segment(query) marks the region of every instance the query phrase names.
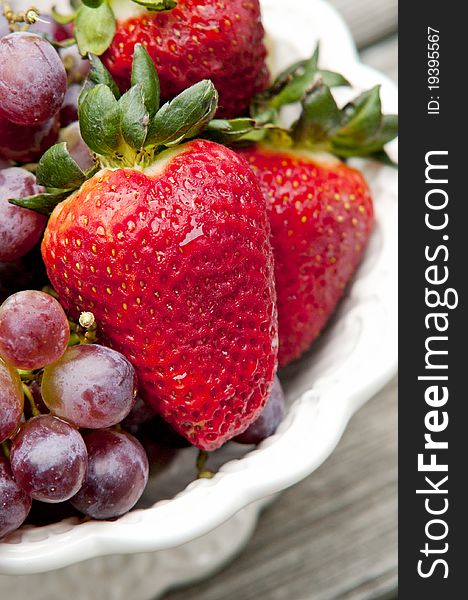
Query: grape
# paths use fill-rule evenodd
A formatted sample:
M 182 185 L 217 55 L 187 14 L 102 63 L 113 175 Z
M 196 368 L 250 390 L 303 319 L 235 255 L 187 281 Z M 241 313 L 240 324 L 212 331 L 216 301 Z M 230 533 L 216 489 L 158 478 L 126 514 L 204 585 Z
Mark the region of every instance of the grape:
M 14 261 L 25 255 L 39 240 L 45 228 L 47 221 L 46 217 L 33 211 L 15 206 L 9 203 L 7 199 L 20 198 L 39 193 L 44 190 L 36 184 L 35 176 L 22 168 L 11 167 L 0 171 L 0 261 Z
M 50 43 L 39 35 L 27 32 L 14 32 L 0 39 L 0 113 L 8 120 L 19 125 L 34 125 L 48 121 L 59 111 L 67 88 L 67 78 L 65 69 L 58 54 Z
M 33 126 L 24 126 L 11 123 L 0 115 L 0 158 L 24 163 L 33 162 L 39 159 L 45 151 L 57 141 L 59 126 L 59 122 L 57 116 L 45 123 Z
M 62 106 L 60 110 L 60 122 L 62 127 L 65 127 L 78 120 L 78 99 L 80 95 L 81 91 L 81 85 L 74 83 L 69 86 L 65 95 L 64 100 Z
M 0 308 L 0 355 L 10 364 L 17 368 L 29 370 L 41 368 L 59 359 L 66 350 L 70 335 L 68 320 L 59 302 L 46 293 L 28 290 L 16 293 L 8 298 Z
M 84 172 L 91 168 L 94 164 L 91 152 L 81 136 L 79 122 L 75 121 L 60 131 L 59 142 L 67 142 L 67 148 L 71 156 Z
M 17 431 L 23 411 L 23 402 L 24 398 L 21 380 L 16 370 L 10 367 L 0 359 L 0 444 L 11 436 Z
M 135 403 L 129 414 L 121 423 L 124 429 L 133 435 L 137 434 L 142 425 L 154 418 L 156 415 L 155 411 L 139 396 L 137 395 Z
M 117 424 L 127 416 L 134 405 L 136 393 L 136 377 L 134 367 L 121 353 L 106 347 L 97 345 L 82 345 L 69 348 L 62 358 L 45 369 L 42 382 L 42 393 L 44 401 L 52 413 L 78 426 L 93 429 L 105 428 Z
M 51 415 L 41 415 L 32 418 L 23 425 L 20 431 L 13 439 L 11 449 L 11 468 L 16 482 L 28 495 L 37 500 L 51 503 L 62 502 L 74 496 L 81 487 L 85 477 L 87 466 L 87 450 L 83 439 L 79 432 L 69 424 Z
M 266 405 L 263 411 L 260 415 L 248 428 L 245 432 L 235 437 L 234 441 L 244 444 L 257 444 L 273 434 L 276 430 L 284 415 L 285 409 L 285 402 L 283 390 L 279 379 L 275 377 L 272 389 Z
M 0 457 L 0 539 L 20 527 L 27 517 L 31 507 L 31 499 L 17 484 L 13 478 L 9 461 L 5 457 Z
M 72 505 L 83 514 L 98 519 L 105 519 L 119 516 L 130 510 L 136 503 L 141 496 L 148 480 L 149 465 L 147 457 L 142 446 L 134 437 L 129 434 L 108 429 L 104 429 L 86 433 L 84 437 L 88 453 L 88 471 L 83 486 L 76 496 L 71 501 Z

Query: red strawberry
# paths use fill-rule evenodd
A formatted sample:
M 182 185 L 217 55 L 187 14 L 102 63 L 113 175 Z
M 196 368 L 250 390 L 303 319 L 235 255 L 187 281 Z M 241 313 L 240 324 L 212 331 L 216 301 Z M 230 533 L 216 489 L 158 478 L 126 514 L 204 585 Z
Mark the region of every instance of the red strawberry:
M 269 82 L 269 73 L 265 62 L 266 50 L 263 43 L 264 31 L 261 20 L 259 0 L 180 0 L 176 8 L 162 12 L 149 12 L 133 4 L 134 17 L 130 17 L 132 5 L 126 6 L 125 16 L 121 18 L 116 13 L 117 21 L 116 32 L 111 45 L 103 56 L 103 61 L 122 90 L 129 88 L 134 44 L 140 43 L 146 48 L 155 64 L 160 78 L 163 101 L 172 98 L 188 87 L 204 79 L 211 79 L 218 91 L 220 98 L 218 116 L 223 117 L 233 117 L 246 112 L 253 96 L 266 88 Z
M 185 112 L 192 120 L 185 123 L 185 133 L 190 136 L 216 109 L 216 91 L 204 81 L 149 119 L 147 113 L 141 117 L 153 137 L 167 142 L 150 144 L 146 138 L 138 150 L 123 140 L 135 140 L 138 85 L 131 89 L 134 112 L 127 116 L 125 96 L 118 103 L 107 86 L 99 85 L 86 91 L 80 107 L 82 137 L 107 165 L 55 208 L 46 230 L 42 250 L 49 277 L 66 309 L 75 317 L 84 310 L 94 312 L 103 341 L 125 354 L 138 370 L 140 393 L 176 430 L 201 449 L 212 450 L 244 430 L 255 420 L 266 403 L 275 372 L 277 351 L 277 323 L 270 233 L 263 196 L 248 163 L 231 150 L 208 140 L 191 141 L 161 154 L 162 148 L 180 139 Z M 76 185 L 80 185 L 80 171 L 60 144 L 46 153 L 38 166 L 38 178 L 49 187 L 64 188 L 72 184 L 56 180 L 57 173 L 72 175 Z M 107 115 L 113 114 L 122 129 L 118 153 L 104 152 L 116 130 Z M 149 101 L 152 95 L 146 90 L 145 99 Z M 146 56 L 140 46 L 140 60 Z M 126 117 L 133 117 L 127 128 Z M 122 168 L 133 161 L 133 167 Z
M 258 99 L 254 111 L 274 111 L 283 104 L 299 100 L 298 93 L 304 93 L 302 115 L 289 132 L 271 134 L 271 145 L 264 143 L 238 150 L 250 162 L 267 200 L 274 252 L 280 340 L 279 363 L 283 366 L 298 358 L 318 336 L 328 321 L 361 259 L 373 226 L 373 209 L 370 191 L 362 173 L 348 166 L 336 157 L 367 156 L 388 160 L 382 146 L 396 136 L 396 116 L 382 114 L 378 87 L 374 88 L 339 110 L 329 89 L 317 75 L 318 50 L 310 61 L 300 63 L 280 76 L 269 93 Z M 343 84 L 335 74 L 323 72 L 323 77 L 334 83 Z M 316 80 L 311 87 L 307 84 L 311 77 Z
M 362 174 L 330 156 L 321 156 L 293 150 L 278 150 L 259 145 L 241 151 L 250 163 L 269 202 L 269 218 L 272 230 L 272 243 L 274 248 L 280 343 L 279 359 L 281 365 L 286 365 L 301 355 L 317 337 L 333 312 L 360 260 L 372 229 L 373 219 L 372 201 L 368 186 Z

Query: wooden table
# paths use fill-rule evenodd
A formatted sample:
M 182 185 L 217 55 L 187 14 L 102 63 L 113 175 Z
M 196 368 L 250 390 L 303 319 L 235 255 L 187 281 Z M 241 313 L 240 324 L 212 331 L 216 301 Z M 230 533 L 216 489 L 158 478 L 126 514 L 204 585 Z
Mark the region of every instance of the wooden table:
M 310 477 L 284 493 L 274 505 L 263 514 L 254 537 L 240 557 L 222 572 L 208 581 L 167 595 L 164 600 L 393 600 L 397 595 L 397 390 L 395 379 L 354 417 L 339 446 L 330 458 Z M 348 22 L 362 54 L 362 61 L 397 79 L 397 0 L 331 0 Z

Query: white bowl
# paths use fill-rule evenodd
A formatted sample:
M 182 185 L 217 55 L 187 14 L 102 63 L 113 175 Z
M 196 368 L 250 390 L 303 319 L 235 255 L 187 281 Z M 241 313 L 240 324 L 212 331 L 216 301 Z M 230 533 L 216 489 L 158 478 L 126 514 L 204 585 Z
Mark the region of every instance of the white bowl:
M 143 502 L 147 508 L 137 509 L 113 522 L 81 522 L 71 519 L 45 527 L 26 526 L 0 543 L 0 572 L 11 576 L 0 576 L 0 596 L 15 599 L 63 598 L 67 590 L 75 598 L 147 600 L 171 586 L 205 574 L 236 551 L 251 532 L 264 499 L 309 475 L 326 459 L 338 442 L 352 414 L 381 388 L 397 370 L 397 175 L 394 169 L 360 161 L 373 190 L 377 225 L 364 260 L 345 299 L 331 325 L 312 351 L 286 373 L 285 385 L 290 406 L 287 416 L 276 434 L 240 459 L 228 460 L 233 456 L 240 456 L 240 447 L 233 444 L 217 453 L 215 461 L 222 465 L 214 479 L 193 481 L 183 488 L 193 477 L 193 450 L 183 451 L 167 473 L 151 481 Z M 325 68 L 339 70 L 361 91 L 380 82 L 384 111 L 397 111 L 396 86 L 384 76 L 360 63 L 348 30 L 334 10 L 321 0 L 262 0 L 264 22 L 271 42 L 273 67 L 276 71 L 296 59 L 310 56 L 319 39 L 321 43 L 321 63 Z M 396 144 L 390 144 L 389 152 L 396 158 Z M 350 93 L 340 90 L 341 101 Z M 52 570 L 54 575 L 34 575 Z

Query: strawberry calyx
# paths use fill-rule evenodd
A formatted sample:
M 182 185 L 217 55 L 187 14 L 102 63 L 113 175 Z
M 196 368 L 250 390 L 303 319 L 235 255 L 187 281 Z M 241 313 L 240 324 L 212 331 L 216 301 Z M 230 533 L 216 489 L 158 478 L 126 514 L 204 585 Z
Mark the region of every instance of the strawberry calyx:
M 98 57 L 90 55 L 91 69 L 79 99 L 78 112 L 81 136 L 92 152 L 95 163 L 92 168 L 84 172 L 70 155 L 65 142 L 58 143 L 47 150 L 38 163 L 36 177 L 40 185 L 47 189 L 44 193 L 23 198 L 11 199 L 11 203 L 49 216 L 55 206 L 76 190 L 100 169 L 126 167 L 143 170 L 153 164 L 161 153 L 178 145 L 184 141 L 197 137 L 212 119 L 218 107 L 218 94 L 211 80 L 204 80 L 187 89 L 166 104 L 160 107 L 160 91 L 158 75 L 151 59 L 143 46 L 137 43 L 134 50 L 131 88 L 121 96 L 111 76 Z
M 222 143 L 229 144 L 235 142 L 245 143 L 259 142 L 279 148 L 289 149 L 293 148 L 331 154 L 343 160 L 353 157 L 367 157 L 395 166 L 384 149 L 385 145 L 396 137 L 398 132 L 398 116 L 391 114 L 383 115 L 379 85 L 362 93 L 340 109 L 337 104 L 331 91 L 331 87 L 350 86 L 349 82 L 340 74 L 319 68 L 319 48 L 317 47 L 311 58 L 295 63 L 280 74 L 270 88 L 255 98 L 251 106 L 251 119 L 241 119 L 225 122 L 211 121 L 204 134 Z M 288 128 L 280 125 L 282 108 L 300 102 L 302 109 L 300 117 Z

